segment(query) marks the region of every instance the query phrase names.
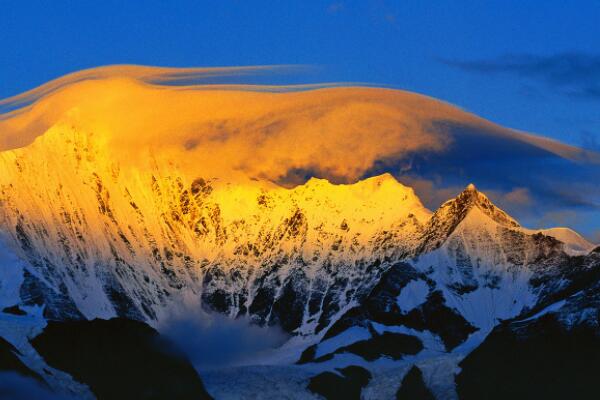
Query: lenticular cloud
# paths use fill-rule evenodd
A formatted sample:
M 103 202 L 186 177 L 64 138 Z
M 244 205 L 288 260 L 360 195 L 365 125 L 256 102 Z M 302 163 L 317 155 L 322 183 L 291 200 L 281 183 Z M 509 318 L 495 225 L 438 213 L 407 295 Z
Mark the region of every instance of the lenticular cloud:
M 436 199 L 446 197 L 473 180 L 485 190 L 496 193 L 499 204 L 522 218 L 532 213 L 510 193 L 527 193 L 532 203 L 543 204 L 534 211 L 538 219 L 559 208 L 570 207 L 578 212 L 596 212 L 600 196 L 598 189 L 588 184 L 600 171 L 600 155 L 547 138 L 504 128 L 441 101 L 405 91 L 344 85 L 311 85 L 287 86 L 242 84 L 253 76 L 265 76 L 295 68 L 287 66 L 274 66 L 181 69 L 134 66 L 114 66 L 81 71 L 58 79 L 31 91 L 0 102 L 0 150 L 9 150 L 30 145 L 47 131 L 68 128 L 103 136 L 115 151 L 114 156 L 124 168 L 143 169 L 150 163 L 172 163 L 192 179 L 198 176 L 233 181 L 252 179 L 269 181 L 288 187 L 303 183 L 312 175 L 340 183 L 349 183 L 388 171 L 408 184 L 418 182 L 417 187 L 434 187 L 434 194 L 423 196 L 429 207 L 437 207 Z M 585 198 L 578 196 L 577 192 L 585 192 Z

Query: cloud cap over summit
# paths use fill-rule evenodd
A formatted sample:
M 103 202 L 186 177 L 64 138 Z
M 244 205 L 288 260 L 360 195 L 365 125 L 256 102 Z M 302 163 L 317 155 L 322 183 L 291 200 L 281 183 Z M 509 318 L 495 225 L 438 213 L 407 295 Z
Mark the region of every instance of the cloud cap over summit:
M 600 155 L 550 139 L 501 127 L 446 103 L 424 96 L 404 91 L 365 87 L 273 86 L 225 84 L 240 75 L 269 71 L 269 67 L 193 69 L 170 69 L 130 66 L 114 66 L 72 74 L 27 93 L 0 102 L 11 109 L 0 117 L 0 149 L 9 150 L 28 145 L 50 129 L 59 130 L 67 126 L 107 141 L 122 165 L 140 169 L 152 162 L 172 162 L 193 178 L 199 176 L 235 179 L 257 179 L 292 186 L 314 176 L 342 183 L 354 182 L 362 178 L 388 172 L 418 189 L 428 181 L 435 190 L 428 206 L 435 207 L 435 191 L 452 191 L 473 181 L 485 191 L 497 191 L 502 206 L 522 217 L 528 204 L 546 204 L 534 211 L 539 214 L 567 207 L 590 210 L 597 210 L 599 192 L 591 183 L 600 166 Z M 214 84 L 214 76 L 223 80 Z

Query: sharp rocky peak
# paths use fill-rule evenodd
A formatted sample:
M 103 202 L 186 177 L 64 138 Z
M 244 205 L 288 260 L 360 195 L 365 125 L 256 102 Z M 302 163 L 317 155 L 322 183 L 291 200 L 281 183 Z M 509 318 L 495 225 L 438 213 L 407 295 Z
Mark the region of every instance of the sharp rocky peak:
M 435 214 L 449 215 L 458 217 L 462 220 L 472 208 L 477 208 L 494 221 L 499 224 L 507 227 L 514 228 L 520 227 L 518 222 L 501 209 L 491 202 L 485 194 L 477 190 L 474 184 L 471 183 L 456 197 L 444 203 Z
M 443 203 L 434 213 L 428 223 L 424 233 L 422 243 L 418 250 L 418 253 L 432 250 L 440 246 L 454 231 L 473 209 L 478 209 L 485 216 L 502 226 L 508 228 L 520 228 L 519 224 L 505 212 L 493 204 L 486 195 L 478 191 L 474 184 L 471 183 L 458 195 L 454 198 Z

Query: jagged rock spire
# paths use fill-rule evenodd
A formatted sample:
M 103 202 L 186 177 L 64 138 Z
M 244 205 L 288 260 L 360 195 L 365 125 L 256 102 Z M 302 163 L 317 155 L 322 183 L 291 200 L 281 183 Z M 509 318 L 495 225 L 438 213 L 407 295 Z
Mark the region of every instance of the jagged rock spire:
M 439 247 L 464 219 L 472 209 L 477 208 L 485 215 L 497 223 L 508 228 L 517 228 L 521 226 L 510 216 L 491 202 L 486 195 L 478 191 L 473 183 L 470 183 L 459 195 L 441 205 L 439 209 L 434 213 L 427 226 L 423 235 L 422 243 L 417 252 L 418 253 L 431 250 Z

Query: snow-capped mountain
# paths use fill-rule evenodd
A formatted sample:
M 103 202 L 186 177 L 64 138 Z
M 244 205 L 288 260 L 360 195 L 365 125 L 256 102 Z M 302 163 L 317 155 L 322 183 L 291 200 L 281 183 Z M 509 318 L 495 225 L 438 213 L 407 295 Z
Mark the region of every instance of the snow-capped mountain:
M 493 399 L 516 398 L 532 398 L 561 399 L 570 396 L 577 398 L 595 398 L 597 394 L 596 380 L 600 358 L 599 302 L 600 268 L 600 247 L 588 255 L 572 258 L 568 264 L 570 278 L 562 289 L 553 293 L 528 312 L 497 325 L 484 342 L 460 363 L 461 370 L 456 380 L 460 398 L 469 399 L 489 398 Z M 488 387 L 495 387 L 493 392 Z
M 234 181 L 198 176 L 192 178 L 159 156 L 147 162 L 147 169 L 133 168 L 115 159 L 102 135 L 59 123 L 26 147 L 0 153 L 0 225 L 5 245 L 0 296 L 3 308 L 15 307 L 40 322 L 123 317 L 159 326 L 174 308 L 189 304 L 233 318 L 246 317 L 258 325 L 277 325 L 291 335 L 288 342 L 258 362 L 264 365 L 292 365 L 307 376 L 350 365 L 366 371 L 369 377 L 362 388 L 363 398 L 392 398 L 410 367 L 417 366 L 426 386 L 439 398 L 455 398 L 454 377 L 461 359 L 479 345 L 498 324 L 536 309 L 564 291 L 597 262 L 590 243 L 566 228 L 538 231 L 523 228 L 472 185 L 432 213 L 424 207 L 411 188 L 404 186 L 388 173 L 344 186 L 315 178 L 290 190 L 265 181 Z M 575 314 L 597 309 L 570 302 Z M 14 344 L 36 354 L 25 341 L 13 339 Z M 31 362 L 32 368 L 43 369 L 43 363 Z M 216 398 L 223 388 L 215 385 Z M 22 334 L 34 335 L 34 328 Z M 319 391 L 318 379 L 312 389 Z

